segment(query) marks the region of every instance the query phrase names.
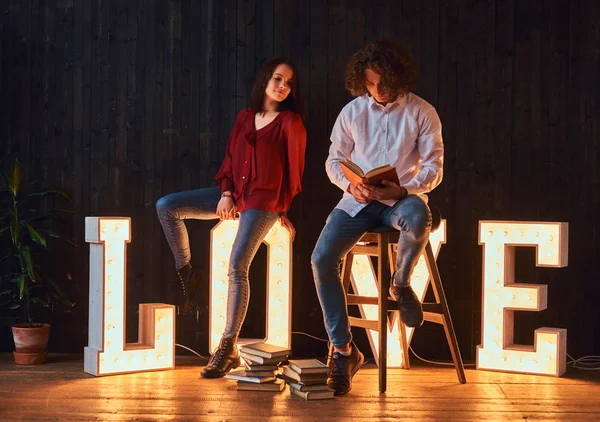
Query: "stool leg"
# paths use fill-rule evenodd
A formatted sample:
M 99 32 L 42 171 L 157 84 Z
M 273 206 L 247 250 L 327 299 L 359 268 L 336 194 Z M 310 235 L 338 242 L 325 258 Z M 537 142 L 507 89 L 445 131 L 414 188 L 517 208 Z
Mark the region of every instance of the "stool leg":
M 400 341 L 402 349 L 402 369 L 410 369 L 409 352 L 409 348 L 406 333 L 406 327 L 403 323 L 399 317 L 398 320 L 398 324 L 400 335 Z
M 402 351 L 402 369 L 410 369 L 409 352 L 409 348 L 406 333 L 406 327 L 403 323 L 400 317 L 397 318 L 399 331 L 399 341 L 401 345 Z M 396 254 L 395 247 L 396 245 L 390 243 L 388 249 L 390 273 L 391 275 L 395 270 Z
M 379 389 L 380 393 L 386 392 L 387 376 L 387 343 L 388 321 L 388 293 L 389 285 L 385 282 L 390 279 L 388 250 L 389 238 L 387 233 L 380 233 L 378 236 L 378 276 L 379 289 L 378 302 L 379 315 L 378 319 L 379 341 Z
M 432 285 L 436 299 L 436 300 L 441 306 L 443 314 L 443 325 L 454 364 L 460 383 L 466 383 L 466 378 L 463 363 L 450 314 L 440 276 L 430 242 L 426 246 L 425 253 L 426 261 L 431 277 Z

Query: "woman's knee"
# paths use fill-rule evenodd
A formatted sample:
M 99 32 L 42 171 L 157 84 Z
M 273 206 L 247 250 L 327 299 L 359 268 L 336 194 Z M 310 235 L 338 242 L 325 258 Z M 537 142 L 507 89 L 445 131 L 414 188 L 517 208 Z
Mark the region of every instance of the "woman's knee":
M 156 207 L 157 215 L 162 218 L 167 218 L 171 216 L 172 205 L 172 201 L 171 200 L 172 194 L 170 194 L 160 198 L 156 203 Z

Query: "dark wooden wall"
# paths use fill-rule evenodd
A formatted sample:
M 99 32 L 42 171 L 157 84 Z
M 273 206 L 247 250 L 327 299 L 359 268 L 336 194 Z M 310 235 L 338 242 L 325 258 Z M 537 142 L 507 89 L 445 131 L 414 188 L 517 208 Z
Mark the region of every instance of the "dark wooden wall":
M 133 240 L 129 247 L 127 292 L 129 341 L 135 336 L 137 302 L 175 301 L 177 294 L 172 260 L 155 213 L 154 204 L 164 193 L 212 185 L 236 112 L 245 105 L 254 75 L 266 59 L 280 55 L 290 56 L 297 66 L 307 109 L 308 155 L 303 191 L 290 213 L 299 233 L 294 248 L 293 330 L 326 337 L 309 265 L 311 251 L 326 217 L 342 193 L 328 181 L 324 169 L 330 130 L 340 109 L 351 99 L 343 84 L 344 65 L 352 53 L 364 42 L 383 35 L 403 40 L 413 49 L 421 74 L 417 93 L 436 107 L 442 120 L 446 154 L 444 183 L 430 196 L 439 204 L 448 223 L 447 240 L 438 259 L 464 358 L 472 359 L 480 337 L 482 255 L 477 233 L 479 219 L 564 221 L 570 224 L 569 267 L 562 269 L 535 269 L 533 250 L 518 251 L 517 280 L 549 285 L 549 306 L 543 313 L 518 313 L 516 340 L 531 343 L 534 329 L 541 326 L 568 328 L 568 352 L 575 356 L 600 353 L 599 203 L 600 7 L 595 0 L 417 1 L 348 0 L 298 1 L 270 0 L 1 0 L 0 5 L 0 135 L 3 169 L 18 156 L 27 178 L 38 178 L 71 192 L 77 213 L 68 228 L 79 248 L 63 252 L 55 264 L 71 270 L 75 280 L 66 288 L 78 304 L 73 314 L 53 313 L 52 351 L 80 352 L 87 341 L 88 248 L 84 239 L 84 216 L 110 215 L 131 216 L 133 223 Z M 178 319 L 178 341 L 207 354 L 208 302 L 205 298 L 197 316 Z M 417 331 L 413 346 L 422 356 L 449 358 L 441 328 L 427 326 Z M 260 253 L 254 266 L 253 299 L 244 334 L 260 335 L 262 309 L 260 276 L 264 274 L 265 252 Z M 193 262 L 208 272 L 208 241 L 211 222 L 190 222 Z M 323 343 L 294 334 L 293 345 L 297 355 L 325 354 Z M 6 323 L 2 329 L 2 350 L 12 350 Z M 357 333 L 358 343 L 368 350 L 365 334 Z M 11 315 L 3 309 L 4 322 Z

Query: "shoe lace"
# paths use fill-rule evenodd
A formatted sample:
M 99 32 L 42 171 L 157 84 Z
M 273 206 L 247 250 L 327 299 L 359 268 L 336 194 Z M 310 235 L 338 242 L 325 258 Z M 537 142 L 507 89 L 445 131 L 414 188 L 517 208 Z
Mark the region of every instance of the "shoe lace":
M 179 272 L 177 274 L 180 281 L 181 288 L 182 290 L 183 296 L 186 296 L 186 288 L 185 283 L 183 279 L 183 278 Z
M 217 347 L 217 348 L 210 358 L 208 364 L 217 364 L 226 356 L 230 353 L 227 346 L 222 344 Z
M 347 359 L 344 359 L 341 354 L 332 356 L 328 356 L 332 361 L 332 366 L 330 372 L 330 377 L 334 378 L 345 377 L 347 372 L 346 367 Z

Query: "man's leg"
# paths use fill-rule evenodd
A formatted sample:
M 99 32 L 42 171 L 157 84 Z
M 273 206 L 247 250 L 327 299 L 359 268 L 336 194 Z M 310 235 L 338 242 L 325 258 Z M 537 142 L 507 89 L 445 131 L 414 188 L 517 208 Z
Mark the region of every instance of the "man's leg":
M 421 304 L 410 286 L 410 278 L 414 268 L 428 241 L 431 228 L 431 213 L 426 203 L 419 197 L 415 195 L 410 195 L 383 212 L 382 219 L 384 224 L 398 229 L 400 233 L 398 244 L 396 267 L 390 288 L 390 293 L 397 302 L 403 323 L 410 327 L 420 326 L 423 322 L 423 313 Z
M 354 217 L 350 217 L 345 211 L 334 209 L 330 214 L 318 240 L 312 255 L 311 261 L 316 288 L 323 313 L 325 326 L 334 349 L 328 381 L 328 385 L 335 390 L 336 395 L 346 394 L 351 388 L 351 379 L 365 359 L 353 342 L 348 318 L 346 296 L 340 276 L 340 265 L 342 260 L 362 235 L 372 227 L 377 221 L 366 211 L 367 207 Z

